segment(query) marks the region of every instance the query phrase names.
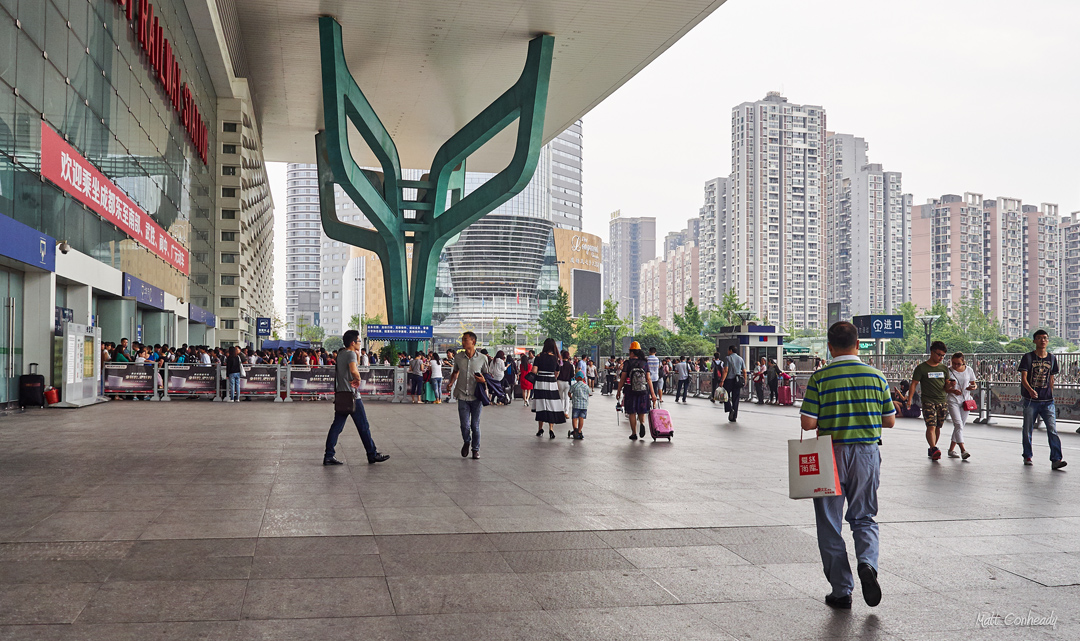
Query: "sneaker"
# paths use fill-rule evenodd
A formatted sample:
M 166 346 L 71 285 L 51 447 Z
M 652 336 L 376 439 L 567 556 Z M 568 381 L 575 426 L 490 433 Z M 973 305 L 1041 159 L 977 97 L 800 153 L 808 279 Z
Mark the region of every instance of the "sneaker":
M 852 599 L 850 595 L 846 595 L 842 597 L 836 597 L 829 593 L 825 598 L 825 603 L 832 608 L 850 610 L 852 605 Z
M 971 455 L 969 451 L 965 451 L 961 453 L 961 457 L 964 461 L 965 460 L 969 459 Z
M 391 456 L 384 454 L 377 454 L 368 458 L 369 464 L 381 462 L 388 460 Z
M 862 591 L 866 604 L 871 607 L 877 606 L 881 600 L 881 591 L 880 586 L 877 580 L 877 570 L 867 563 L 858 563 L 857 572 L 862 584 Z
M 940 450 L 941 449 L 934 447 L 931 456 L 932 460 L 936 461 L 941 459 L 942 454 Z
M 339 465 L 343 465 L 345 462 L 340 460 L 335 457 L 328 459 L 324 459 L 323 464 L 325 466 Z
M 1053 461 L 1051 466 L 1053 470 L 1057 470 L 1065 467 L 1068 463 L 1064 460 L 1060 460 L 1056 461 Z
M 1024 460 L 1023 464 L 1026 466 L 1032 466 L 1033 464 L 1031 459 L 1029 458 L 1024 458 Z
M 468 455 L 471 443 L 469 442 L 465 442 L 462 447 L 460 451 L 461 456 L 463 457 L 467 457 Z
M 949 458 L 960 458 L 960 454 L 957 453 L 953 450 L 949 450 L 947 454 Z

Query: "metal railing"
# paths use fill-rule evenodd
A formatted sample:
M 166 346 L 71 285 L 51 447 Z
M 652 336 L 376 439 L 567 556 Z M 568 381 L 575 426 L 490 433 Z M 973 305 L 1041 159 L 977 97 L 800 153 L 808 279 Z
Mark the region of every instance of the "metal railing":
M 1019 375 L 1017 369 L 1023 354 L 1004 353 L 994 353 L 980 354 L 965 354 L 965 363 L 975 371 L 977 381 L 1019 384 Z M 862 356 L 863 361 L 879 369 L 890 380 L 909 380 L 915 367 L 927 359 L 928 355 L 905 354 L 898 355 Z M 1075 353 L 1055 354 L 1059 367 L 1059 373 L 1055 378 L 1055 383 L 1068 384 L 1080 384 L 1080 352 Z M 948 355 L 945 362 L 948 364 Z

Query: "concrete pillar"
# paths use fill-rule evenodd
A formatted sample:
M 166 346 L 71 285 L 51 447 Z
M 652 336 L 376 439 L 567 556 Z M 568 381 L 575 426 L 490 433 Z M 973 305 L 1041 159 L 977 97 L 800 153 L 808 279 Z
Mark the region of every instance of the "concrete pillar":
M 79 324 L 90 325 L 93 312 L 93 288 L 87 285 L 75 284 L 70 284 L 66 286 L 66 293 L 67 307 L 73 310 L 73 314 L 74 322 Z
M 112 299 L 98 298 L 98 313 L 102 334 L 102 341 L 119 343 L 121 338 L 128 338 L 129 342 L 135 340 L 135 330 L 136 304 L 134 300 L 122 299 Z
M 47 381 L 53 380 L 51 375 L 56 293 L 55 273 L 27 271 L 24 275 L 23 284 L 23 366 L 25 371 L 17 374 L 28 373 L 30 363 L 39 363 L 39 373 L 44 375 Z

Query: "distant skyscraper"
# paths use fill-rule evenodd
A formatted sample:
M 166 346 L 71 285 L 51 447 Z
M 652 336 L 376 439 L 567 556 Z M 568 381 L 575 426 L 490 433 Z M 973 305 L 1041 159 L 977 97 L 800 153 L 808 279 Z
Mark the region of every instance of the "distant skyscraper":
M 1059 232 L 1060 240 L 1061 281 L 1062 337 L 1072 342 L 1080 341 L 1080 210 L 1063 219 Z
M 792 104 L 777 92 L 769 92 L 763 100 L 743 103 L 732 109 L 732 166 L 730 207 L 725 215 L 726 233 L 730 247 L 729 255 L 718 254 L 717 279 L 720 291 L 734 290 L 760 316 L 791 329 L 818 328 L 825 320 L 823 305 L 823 204 L 822 173 L 826 120 L 825 111 L 821 106 Z
M 316 165 L 290 163 L 287 167 L 286 242 L 286 319 L 285 339 L 297 339 L 297 324 L 302 319 L 305 324 L 315 324 L 315 318 L 319 311 L 321 264 L 320 258 L 322 227 L 320 220 L 317 173 Z
M 1024 248 L 1023 291 L 1025 322 L 1024 332 L 1029 335 L 1039 328 L 1049 329 L 1053 333 L 1061 335 L 1064 330 L 1061 313 L 1062 259 L 1060 248 L 1061 218 L 1056 204 L 1044 203 L 1037 207 L 1028 204 L 1023 207 L 1024 225 L 1023 244 Z
M 726 262 L 730 256 L 730 246 L 733 239 L 728 232 L 731 222 L 728 217 L 729 195 L 729 178 L 720 177 L 707 181 L 704 187 L 704 203 L 699 212 L 699 279 L 701 300 L 698 305 L 704 309 L 718 307 L 726 290 L 721 290 L 721 284 L 718 278 L 718 264 L 721 258 Z
M 911 212 L 912 242 L 911 270 L 912 278 L 912 300 L 919 309 L 929 310 L 936 301 L 944 302 L 952 313 L 961 299 L 971 298 L 976 290 L 982 291 L 985 299 L 987 294 L 984 283 L 989 272 L 989 258 L 984 251 L 985 216 L 981 194 L 965 193 L 963 197 L 952 194 L 946 194 L 923 205 L 913 205 Z
M 656 257 L 655 217 L 628 218 L 622 216 L 620 211 L 616 211 L 611 214 L 609 225 L 609 239 L 611 248 L 610 279 L 611 289 L 608 296 L 618 302 L 620 317 L 638 319 L 642 316 L 639 299 L 641 267 L 647 262 Z
M 910 267 L 907 256 L 910 239 L 910 222 L 906 215 L 900 173 L 883 171 L 881 164 L 868 164 L 866 153 L 868 146 L 864 139 L 846 134 L 827 134 L 825 164 L 825 264 L 826 301 L 841 303 L 841 318 L 848 319 L 855 315 L 892 312 L 908 298 L 910 289 Z

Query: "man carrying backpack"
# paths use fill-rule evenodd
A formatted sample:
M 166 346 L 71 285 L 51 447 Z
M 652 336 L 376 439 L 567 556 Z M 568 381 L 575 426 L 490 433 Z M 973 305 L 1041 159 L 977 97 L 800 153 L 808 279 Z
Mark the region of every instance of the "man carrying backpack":
M 724 387 L 730 397 L 726 407 L 730 407 L 728 418 L 729 422 L 735 422 L 737 419 L 741 389 L 745 384 L 747 373 L 745 361 L 738 353 L 735 345 L 728 345 L 728 353 L 724 361 L 722 378 Z

